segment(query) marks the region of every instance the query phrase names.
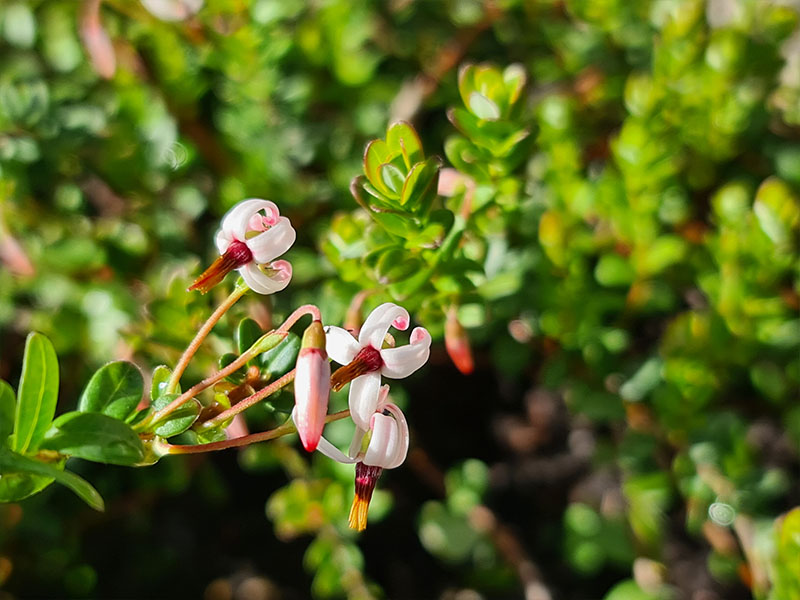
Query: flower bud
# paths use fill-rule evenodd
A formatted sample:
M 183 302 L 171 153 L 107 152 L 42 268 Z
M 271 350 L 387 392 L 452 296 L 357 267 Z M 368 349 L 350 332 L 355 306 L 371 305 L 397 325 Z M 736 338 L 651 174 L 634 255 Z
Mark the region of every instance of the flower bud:
M 445 346 L 448 354 L 459 371 L 463 374 L 469 374 L 473 372 L 474 366 L 469 339 L 464 328 L 458 320 L 455 309 L 448 312 L 445 327 Z
M 325 349 L 326 341 L 325 333 L 320 321 L 313 321 L 304 333 L 296 365 L 294 386 L 295 396 L 295 406 L 293 417 L 299 435 L 305 449 L 310 452 L 316 449 L 324 428 L 329 399 L 331 370 Z

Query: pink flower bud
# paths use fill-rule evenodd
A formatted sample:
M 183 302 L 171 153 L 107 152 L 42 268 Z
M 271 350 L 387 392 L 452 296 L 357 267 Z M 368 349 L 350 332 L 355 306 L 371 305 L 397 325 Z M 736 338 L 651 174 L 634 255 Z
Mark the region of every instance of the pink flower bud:
M 305 449 L 310 452 L 315 450 L 319 442 L 325 423 L 329 399 L 331 370 L 325 349 L 326 341 L 325 333 L 320 321 L 313 321 L 304 334 L 296 365 L 294 386 L 295 396 L 295 406 L 293 417 L 299 435 Z
M 455 309 L 448 312 L 445 327 L 445 346 L 449 356 L 459 371 L 463 374 L 469 374 L 473 372 L 474 366 L 469 339 L 464 328 L 458 320 Z

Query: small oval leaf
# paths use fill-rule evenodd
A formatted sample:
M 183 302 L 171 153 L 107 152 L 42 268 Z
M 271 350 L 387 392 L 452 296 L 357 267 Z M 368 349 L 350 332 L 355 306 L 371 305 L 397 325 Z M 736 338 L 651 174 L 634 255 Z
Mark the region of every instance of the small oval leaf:
M 106 364 L 94 373 L 84 390 L 78 403 L 78 411 L 89 413 L 101 413 L 119 420 L 126 420 L 135 410 L 142 398 L 144 386 L 143 378 L 139 370 L 134 364 L 124 361 L 117 361 Z
M 276 378 L 284 374 L 290 370 L 295 366 L 301 343 L 300 339 L 296 334 L 290 333 L 286 339 L 271 350 L 261 355 L 262 366 L 262 370 L 267 372 L 272 379 Z
M 42 449 L 54 450 L 60 453 L 96 462 L 121 465 L 132 465 L 141 461 L 144 455 L 144 449 L 139 438 L 130 426 L 112 417 L 99 413 L 86 413 L 74 411 L 62 415 L 54 421 L 41 444 Z
M 199 415 L 201 410 L 200 402 L 193 398 L 171 413 L 164 419 L 157 423 L 154 429 L 154 433 L 164 438 L 168 438 L 179 434 L 187 430 L 195 421 Z M 165 394 L 152 403 L 154 411 L 158 411 L 164 408 L 170 403 L 178 397 L 178 394 Z
M 172 370 L 165 365 L 159 365 L 154 369 L 152 378 L 150 394 L 151 400 L 155 400 L 166 393 L 169 380 L 172 374 Z M 182 393 L 179 385 L 174 391 L 178 393 Z
M 31 333 L 27 337 L 23 361 L 18 400 L 16 407 L 14 433 L 11 446 L 12 450 L 21 454 L 35 451 L 48 428 L 54 416 L 58 395 L 59 377 L 57 357 L 51 342 L 43 334 Z
M 238 325 L 236 335 L 236 341 L 239 354 L 243 353 L 248 349 L 261 337 L 263 333 L 261 328 L 255 320 L 248 318 L 243 318 Z

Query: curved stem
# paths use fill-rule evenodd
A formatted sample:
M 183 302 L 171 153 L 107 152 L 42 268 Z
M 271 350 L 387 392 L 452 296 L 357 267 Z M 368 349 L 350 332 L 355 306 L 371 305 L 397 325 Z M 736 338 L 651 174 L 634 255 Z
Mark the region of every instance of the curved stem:
M 245 446 L 253 443 L 265 441 L 278 438 L 288 434 L 296 432 L 296 428 L 291 419 L 282 425 L 274 429 L 267 431 L 248 435 L 237 438 L 222 441 L 196 445 L 167 445 L 166 450 L 168 454 L 191 454 L 222 450 L 235 447 Z M 325 422 L 328 423 L 343 419 L 350 415 L 349 408 L 342 411 L 328 415 Z
M 204 340 L 216 324 L 221 318 L 249 289 L 246 285 L 239 285 L 237 284 L 233 291 L 219 306 L 206 321 L 197 333 L 195 337 L 183 353 L 175 367 L 166 387 L 166 393 L 173 393 L 177 388 L 182 375 L 194 355 Z
M 249 353 L 245 352 L 224 368 L 218 371 L 189 389 L 181 394 L 169 404 L 154 414 L 135 429 L 142 430 L 151 424 L 158 422 L 202 391 L 241 368 L 248 361 L 254 357 Z
M 308 304 L 297 308 L 284 322 L 276 331 L 287 331 L 301 318 L 306 314 L 310 314 L 314 320 L 322 321 L 321 313 L 318 307 L 312 304 Z
M 285 386 L 294 380 L 295 376 L 295 369 L 292 370 L 257 392 L 239 402 L 230 408 L 217 415 L 213 418 L 203 424 L 205 428 L 211 428 L 244 411 Z

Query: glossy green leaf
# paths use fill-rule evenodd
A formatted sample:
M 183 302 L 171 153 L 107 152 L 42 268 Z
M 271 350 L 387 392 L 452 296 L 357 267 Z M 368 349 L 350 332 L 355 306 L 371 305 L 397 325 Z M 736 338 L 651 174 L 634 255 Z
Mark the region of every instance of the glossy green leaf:
M 54 348 L 51 343 L 43 334 L 32 333 L 27 336 L 15 416 L 15 424 L 11 447 L 16 452 L 23 454 L 35 451 L 48 428 L 54 416 L 58 395 L 59 380 L 58 363 Z
M 144 455 L 144 449 L 139 438 L 129 425 L 117 419 L 101 413 L 86 413 L 75 411 L 62 415 L 56 419 L 41 444 L 41 448 L 56 451 L 63 454 L 101 463 L 124 465 L 132 465 L 141 461 Z
M 78 404 L 78 410 L 82 412 L 101 413 L 116 419 L 125 420 L 132 415 L 143 396 L 144 384 L 143 378 L 137 366 L 127 361 L 116 361 L 105 365 L 95 372 L 84 389 Z
M 420 210 L 427 211 L 437 194 L 438 189 L 439 173 L 442 163 L 440 157 L 432 157 L 424 162 L 416 164 L 409 173 L 404 182 L 401 193 L 401 203 L 405 209 L 413 211 Z
M 262 370 L 269 374 L 271 379 L 278 378 L 295 367 L 301 343 L 300 337 L 295 334 L 290 333 L 285 340 L 269 351 L 262 354 L 261 357 Z
M 238 385 L 244 381 L 247 370 L 247 366 L 243 366 L 224 378 L 227 380 Z M 238 354 L 232 353 L 226 353 L 221 355 L 218 361 L 218 365 L 219 369 L 223 369 L 239 358 Z
M 177 435 L 187 430 L 195 422 L 201 411 L 201 405 L 196 399 L 192 398 L 157 424 L 153 430 L 158 435 L 162 437 L 167 438 Z M 153 410 L 158 411 L 165 407 L 178 397 L 178 394 L 165 394 L 153 403 Z
M 263 332 L 261 328 L 255 320 L 248 318 L 244 318 L 238 324 L 236 332 L 236 343 L 239 354 L 243 353 L 248 349 L 262 336 Z
M 14 391 L 7 382 L 0 380 L 0 445 L 4 445 L 6 440 L 12 432 L 13 428 L 15 408 L 16 403 Z
M 402 190 L 405 178 L 402 172 L 394 165 L 390 163 L 387 163 L 380 166 L 379 169 L 381 180 L 385 188 L 391 193 L 391 197 L 393 198 L 399 195 Z
M 159 365 L 153 371 L 150 394 L 151 400 L 155 400 L 165 393 L 170 378 L 172 374 L 172 370 L 165 365 Z M 180 394 L 181 390 L 179 385 L 175 391 L 175 392 Z
M 404 121 L 400 121 L 395 123 L 389 127 L 386 137 L 386 144 L 392 152 L 401 154 L 407 171 L 415 164 L 424 160 L 424 155 L 421 141 L 418 134 L 412 125 Z
M 50 481 L 54 480 L 70 489 L 92 508 L 99 511 L 104 511 L 104 503 L 102 498 L 95 488 L 85 480 L 71 472 L 60 470 L 57 466 L 15 453 L 0 447 L 0 470 L 3 474 L 3 479 L 10 475 L 17 475 L 38 477 Z M 0 501 L 11 501 L 13 500 L 0 494 Z M 0 490 L 2 490 L 2 480 L 0 480 Z

